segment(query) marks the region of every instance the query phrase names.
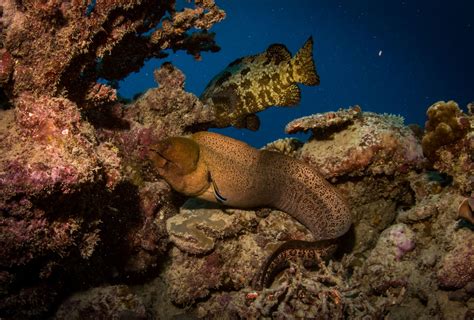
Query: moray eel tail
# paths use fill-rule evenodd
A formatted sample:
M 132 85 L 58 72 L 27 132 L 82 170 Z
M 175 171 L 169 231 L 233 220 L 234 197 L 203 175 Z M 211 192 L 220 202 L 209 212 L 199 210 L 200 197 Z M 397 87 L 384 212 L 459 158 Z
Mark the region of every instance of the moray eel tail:
M 291 240 L 284 243 L 273 252 L 273 254 L 268 257 L 261 269 L 256 275 L 252 281 L 252 287 L 256 290 L 261 290 L 269 287 L 278 273 L 289 266 L 290 261 L 302 260 L 303 264 L 306 266 L 312 266 L 318 261 L 326 259 L 334 253 L 337 248 L 336 239 L 329 240 L 323 240 L 310 242 L 301 240 Z

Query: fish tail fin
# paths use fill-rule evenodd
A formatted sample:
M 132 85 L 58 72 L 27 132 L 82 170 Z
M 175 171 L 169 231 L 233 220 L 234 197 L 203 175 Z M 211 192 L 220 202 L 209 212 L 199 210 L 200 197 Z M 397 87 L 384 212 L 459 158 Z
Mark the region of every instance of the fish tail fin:
M 311 35 L 301 49 L 297 52 L 292 60 L 292 64 L 293 76 L 295 81 L 303 84 L 312 86 L 319 85 L 320 81 L 319 75 L 317 73 L 314 60 L 313 59 L 313 40 Z

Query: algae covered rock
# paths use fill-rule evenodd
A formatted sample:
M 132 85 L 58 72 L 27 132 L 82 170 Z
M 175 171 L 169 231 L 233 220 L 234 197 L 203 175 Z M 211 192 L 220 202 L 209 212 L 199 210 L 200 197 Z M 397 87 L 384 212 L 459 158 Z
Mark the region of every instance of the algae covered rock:
M 100 319 L 148 319 L 146 308 L 143 303 L 137 295 L 133 293 L 130 287 L 123 285 L 98 287 L 81 293 L 77 293 L 65 300 L 56 313 L 53 319 L 58 320 Z
M 234 236 L 244 229 L 256 226 L 257 222 L 255 213 L 244 210 L 231 209 L 232 214 L 226 213 L 218 206 L 209 206 L 208 203 L 190 200 L 180 209 L 180 213 L 168 219 L 166 223 L 166 227 L 171 241 L 179 248 L 184 251 L 194 254 L 202 254 L 207 253 L 213 250 L 217 239 Z
M 421 147 L 417 138 L 413 132 L 404 125 L 401 118 L 389 115 L 381 115 L 367 112 L 361 114 L 351 115 L 341 128 L 337 121 L 335 127 L 330 126 L 323 131 L 318 130 L 301 149 L 299 157 L 304 161 L 316 166 L 326 178 L 338 177 L 344 175 L 357 176 L 382 174 L 391 175 L 399 173 L 406 173 L 412 169 L 421 167 L 424 159 Z M 338 112 L 343 113 L 340 118 L 345 120 L 346 110 L 337 111 L 334 116 L 326 121 L 331 121 L 338 118 Z M 316 122 L 313 132 L 318 128 L 324 127 L 319 117 L 314 117 Z
M 444 288 L 457 289 L 462 288 L 469 283 L 474 281 L 474 233 L 468 229 L 458 230 L 454 236 L 452 243 L 453 248 L 442 258 L 440 269 L 438 270 L 437 279 L 440 286 Z

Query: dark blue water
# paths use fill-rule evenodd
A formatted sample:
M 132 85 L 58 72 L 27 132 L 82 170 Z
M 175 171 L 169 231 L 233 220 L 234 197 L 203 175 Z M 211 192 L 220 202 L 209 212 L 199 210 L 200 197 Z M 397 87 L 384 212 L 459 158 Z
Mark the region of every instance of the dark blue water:
M 172 55 L 165 61 L 171 61 L 186 73 L 186 90 L 199 95 L 210 79 L 236 58 L 262 52 L 272 43 L 284 43 L 294 54 L 311 34 L 315 39 L 314 56 L 322 84 L 317 87 L 302 87 L 302 100 L 300 105 L 292 108 L 271 108 L 261 113 L 261 129 L 256 132 L 229 128 L 218 131 L 238 138 L 258 147 L 284 136 L 284 127 L 286 123 L 297 117 L 359 104 L 366 111 L 384 112 L 403 115 L 406 123 L 424 124 L 426 108 L 438 100 L 455 100 L 464 108 L 467 103 L 474 100 L 474 0 L 439 1 L 435 0 L 403 1 L 360 1 L 303 0 L 285 1 L 275 0 L 215 1 L 227 12 L 227 18 L 211 30 L 217 33 L 216 41 L 223 48 L 217 53 L 204 53 L 202 61 L 196 61 L 182 51 Z M 158 67 L 166 60 L 150 60 L 140 73 L 133 74 L 121 82 L 120 94 L 127 97 L 154 86 L 153 69 Z

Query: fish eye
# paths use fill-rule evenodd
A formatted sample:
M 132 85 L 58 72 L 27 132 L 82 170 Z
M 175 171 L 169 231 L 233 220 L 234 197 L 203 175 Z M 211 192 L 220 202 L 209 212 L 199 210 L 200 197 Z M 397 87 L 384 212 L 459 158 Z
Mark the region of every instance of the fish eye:
M 160 156 L 162 158 L 168 162 L 171 162 L 170 159 L 169 159 L 162 154 L 158 149 L 154 148 L 149 148 L 149 150 L 154 152 Z

